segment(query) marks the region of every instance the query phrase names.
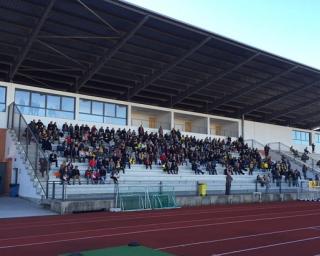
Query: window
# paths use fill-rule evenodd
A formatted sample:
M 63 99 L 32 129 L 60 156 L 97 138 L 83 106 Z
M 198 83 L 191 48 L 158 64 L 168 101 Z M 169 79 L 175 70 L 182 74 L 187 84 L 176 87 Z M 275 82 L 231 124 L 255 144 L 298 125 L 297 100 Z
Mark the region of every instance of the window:
M 103 102 L 80 99 L 80 107 L 79 116 L 81 121 L 96 122 L 105 123 L 119 125 L 127 125 L 127 106 L 110 103 L 103 103 Z
M 24 114 L 29 115 L 39 116 L 43 116 L 67 119 L 74 119 L 74 115 L 75 111 L 74 107 L 75 99 L 72 97 L 68 97 L 62 96 L 43 93 L 36 92 L 24 90 L 16 90 L 15 95 L 15 102 L 19 107 L 20 111 Z
M 317 134 L 316 132 L 315 137 L 315 142 L 316 144 L 320 144 L 320 134 Z
M 6 87 L 4 87 L 0 86 L 0 112 L 5 112 L 6 110 Z
M 310 143 L 310 133 L 308 132 L 306 132 L 295 130 L 292 131 L 292 135 L 293 143 L 296 144 L 305 145 L 309 145 Z

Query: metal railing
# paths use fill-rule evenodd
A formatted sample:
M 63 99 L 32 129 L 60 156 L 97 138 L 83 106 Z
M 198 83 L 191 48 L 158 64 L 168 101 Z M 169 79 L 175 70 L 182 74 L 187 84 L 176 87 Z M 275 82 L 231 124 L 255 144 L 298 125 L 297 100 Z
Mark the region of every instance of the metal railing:
M 17 137 L 18 144 L 21 148 L 24 153 L 24 158 L 25 162 L 29 162 L 33 172 L 32 173 L 37 182 L 40 186 L 43 195 L 46 195 L 46 189 L 45 184 L 48 179 L 49 161 L 46 155 L 43 151 L 41 146 L 39 143 L 39 138 L 31 129 L 18 107 L 15 103 L 9 104 L 8 113 L 8 117 L 7 128 L 14 130 Z
M 116 188 L 123 192 L 139 192 L 141 188 L 152 187 L 155 192 L 164 193 L 167 187 L 173 187 L 176 196 L 195 196 L 199 195 L 199 184 L 207 184 L 207 195 L 220 195 L 225 194 L 225 181 L 220 179 L 218 180 L 213 180 L 200 182 L 198 181 L 187 181 L 183 180 L 179 181 L 143 181 L 139 182 L 135 181 L 129 182 L 130 181 L 122 182 L 120 180 L 118 186 L 112 182 L 108 182 L 105 184 L 91 184 L 87 185 L 84 181 L 81 185 L 76 185 L 65 183 L 61 183 L 58 181 L 47 181 L 46 186 L 46 198 L 50 199 L 63 200 L 94 199 L 115 199 L 115 190 Z M 298 190 L 301 190 L 302 181 L 285 180 L 283 176 L 279 179 L 270 179 L 271 182 L 262 184 L 257 180 L 245 182 L 232 182 L 231 189 L 231 194 L 250 194 L 257 192 L 264 194 L 298 193 Z
M 297 155 L 292 152 L 290 147 L 280 142 L 274 142 L 272 143 L 268 143 L 270 149 L 283 155 L 287 158 L 293 161 L 298 165 L 301 166 L 306 165 L 308 168 L 308 170 L 312 170 L 311 171 L 316 173 L 320 173 L 320 168 L 316 166 L 317 160 L 309 156 L 308 160 L 303 161 L 301 158 L 301 157 L 303 153 L 297 151 L 298 155 Z

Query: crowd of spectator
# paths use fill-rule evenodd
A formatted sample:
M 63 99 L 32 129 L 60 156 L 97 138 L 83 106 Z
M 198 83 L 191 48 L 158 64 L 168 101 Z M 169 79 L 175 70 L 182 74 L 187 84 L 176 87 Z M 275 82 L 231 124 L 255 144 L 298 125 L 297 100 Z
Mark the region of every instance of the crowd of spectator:
M 58 167 L 58 157 L 62 156 L 67 160 L 60 165 L 59 177 L 69 183 L 72 177 L 76 176 L 73 165 L 74 162 L 88 162 L 88 169 L 85 174 L 88 182 L 96 183 L 105 181 L 105 177 L 107 173 L 118 173 L 121 171 L 124 173 L 126 169 L 130 169 L 132 164 L 141 164 L 145 165 L 146 169 L 152 169 L 152 165 L 161 165 L 164 172 L 171 174 L 178 174 L 180 165 L 190 165 L 191 169 L 197 174 L 217 174 L 216 166 L 219 164 L 225 166 L 225 175 L 228 171 L 232 174 L 243 174 L 247 172 L 252 175 L 255 168 L 261 167 L 262 159 L 258 150 L 249 148 L 244 142 L 241 137 L 237 140 L 233 141 L 229 138 L 223 139 L 215 139 L 211 138 L 199 139 L 193 136 L 185 136 L 181 134 L 179 130 L 172 129 L 169 133 L 164 133 L 161 126 L 157 132 L 146 132 L 142 126 L 139 127 L 137 132 L 133 130 L 118 129 L 101 127 L 98 129 L 93 125 L 91 128 L 87 125 L 77 125 L 64 123 L 60 130 L 56 123 L 50 122 L 47 127 L 39 119 L 36 123 L 34 119 L 29 125 L 30 129 L 39 140 L 43 150 L 51 152 L 49 156 L 50 165 L 54 164 Z M 56 151 L 52 151 L 52 143 L 58 143 Z
M 298 184 L 297 180 L 301 178 L 299 170 L 292 170 L 289 161 L 284 158 L 277 162 L 272 162 L 269 153 L 270 147 L 264 147 L 265 158 L 262 158 L 260 152 L 256 149 L 248 147 L 241 137 L 233 141 L 229 138 L 223 139 L 207 138 L 198 140 L 195 136 L 182 135 L 179 130 L 173 129 L 165 134 L 160 126 L 158 132 L 148 132 L 141 126 L 135 131 L 130 129 L 98 128 L 94 126 L 65 124 L 59 129 L 56 123 L 50 122 L 47 127 L 40 121 L 33 120 L 29 125 L 30 129 L 38 139 L 44 151 L 50 152 L 49 158 L 50 166 L 54 164 L 58 168 L 58 157 L 62 156 L 66 159 L 60 166 L 56 176 L 61 178 L 61 182 L 77 182 L 81 185 L 80 172 L 75 163 L 88 162 L 88 167 L 84 175 L 87 183 L 105 183 L 108 174 L 117 183 L 119 178 L 119 173 L 130 169 L 132 164 L 140 164 L 151 170 L 154 165 L 161 165 L 163 171 L 169 174 L 178 174 L 180 165 L 189 165 L 196 175 L 207 173 L 213 175 L 217 174 L 217 164 L 224 166 L 224 175 L 242 175 L 246 173 L 253 175 L 254 170 L 259 169 L 269 170 L 269 174 L 257 177 L 257 181 L 263 186 L 269 183 L 271 176 L 273 182 L 279 182 L 284 175 L 285 181 L 294 186 Z M 52 151 L 52 143 L 58 143 L 56 151 Z M 305 179 L 307 170 L 302 169 Z

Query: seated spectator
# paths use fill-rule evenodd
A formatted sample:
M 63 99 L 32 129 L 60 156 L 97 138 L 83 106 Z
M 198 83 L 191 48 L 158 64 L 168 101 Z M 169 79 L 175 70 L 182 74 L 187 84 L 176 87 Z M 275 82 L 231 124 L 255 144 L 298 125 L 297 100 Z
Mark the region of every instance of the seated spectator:
M 97 184 L 99 183 L 100 179 L 100 174 L 98 169 L 96 169 L 92 172 L 91 179 L 92 179 L 92 183 Z
M 81 185 L 80 176 L 80 172 L 78 168 L 78 166 L 74 166 L 76 167 L 72 169 L 72 175 L 73 181 L 73 185 L 75 185 L 75 181 L 77 178 L 79 185 Z
M 93 183 L 92 180 L 92 174 L 93 172 L 91 168 L 89 167 L 85 172 L 85 177 L 87 181 L 87 183 L 88 185 L 90 180 L 92 184 Z
M 176 162 L 176 161 L 173 160 L 171 163 L 171 168 L 170 169 L 172 174 L 178 174 L 178 166 Z
M 92 169 L 96 168 L 97 162 L 95 158 L 96 157 L 92 157 L 90 161 L 89 162 L 89 167 Z
M 262 188 L 265 184 L 264 178 L 259 175 L 258 174 L 256 179 L 257 181 L 261 186 Z
M 292 145 L 290 148 L 290 153 L 291 151 L 294 156 L 295 157 L 299 157 L 299 154 L 297 149 L 296 151 L 293 147 Z
M 100 180 L 101 184 L 105 184 L 106 182 L 106 169 L 103 165 L 99 171 L 100 176 Z
M 117 171 L 113 171 L 111 174 L 110 178 L 114 181 L 114 184 L 118 184 L 120 176 L 118 172 Z
M 195 160 L 192 164 L 192 169 L 195 173 L 196 174 L 201 174 L 199 173 L 204 174 L 204 172 L 200 169 L 200 165 L 199 162 L 195 162 Z
M 304 163 L 305 162 L 308 160 L 309 160 L 309 155 L 308 157 L 307 153 L 304 152 L 301 157 L 301 159 Z

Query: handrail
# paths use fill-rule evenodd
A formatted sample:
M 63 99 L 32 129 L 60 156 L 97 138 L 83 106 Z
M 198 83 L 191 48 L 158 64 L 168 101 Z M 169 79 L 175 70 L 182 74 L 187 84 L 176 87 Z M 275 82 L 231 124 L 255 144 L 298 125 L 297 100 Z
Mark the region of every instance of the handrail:
M 302 165 L 306 165 L 310 170 L 315 172 L 320 173 L 320 171 L 318 167 L 316 167 L 314 163 L 315 163 L 318 161 L 310 156 L 307 156 L 310 158 L 306 161 L 311 161 L 311 163 L 303 162 L 305 161 L 300 160 L 300 158 L 295 156 L 291 154 L 290 147 L 287 145 L 281 142 L 272 142 L 267 144 L 270 146 L 275 145 L 277 145 L 278 149 L 271 149 L 272 151 L 276 151 L 292 159 L 298 164 Z M 287 151 L 284 151 L 283 148 L 287 149 Z M 297 149 L 298 153 L 302 153 L 304 152 L 299 152 Z
M 42 191 L 43 191 L 44 195 L 46 195 L 46 191 L 41 181 L 38 176 L 37 171 L 39 152 L 40 152 L 41 157 L 46 160 L 47 166 L 47 172 L 48 170 L 49 164 L 49 160 L 44 152 L 42 151 L 41 146 L 38 141 L 38 139 L 32 131 L 29 126 L 23 115 L 17 105 L 14 102 L 9 105 L 9 108 L 12 108 L 12 114 L 11 119 L 12 117 L 11 124 L 11 128 L 13 129 L 14 124 L 13 119 L 16 112 L 19 116 L 19 118 L 23 123 L 26 127 L 27 134 L 26 135 L 27 137 L 29 132 L 30 136 L 31 134 L 30 141 L 33 139 L 36 146 L 36 162 L 34 167 L 32 160 L 30 159 L 28 150 L 26 150 L 25 155 L 33 169 L 34 173 L 34 176 L 37 180 L 40 185 Z M 19 131 L 21 128 L 21 124 L 19 121 Z M 48 173 L 46 179 L 47 181 L 49 178 Z M 20 143 L 20 139 L 18 135 L 18 140 Z M 28 136 L 26 140 L 28 144 Z M 26 145 L 26 149 L 28 149 L 28 145 Z M 9 120 L 8 122 L 8 126 L 9 124 Z

